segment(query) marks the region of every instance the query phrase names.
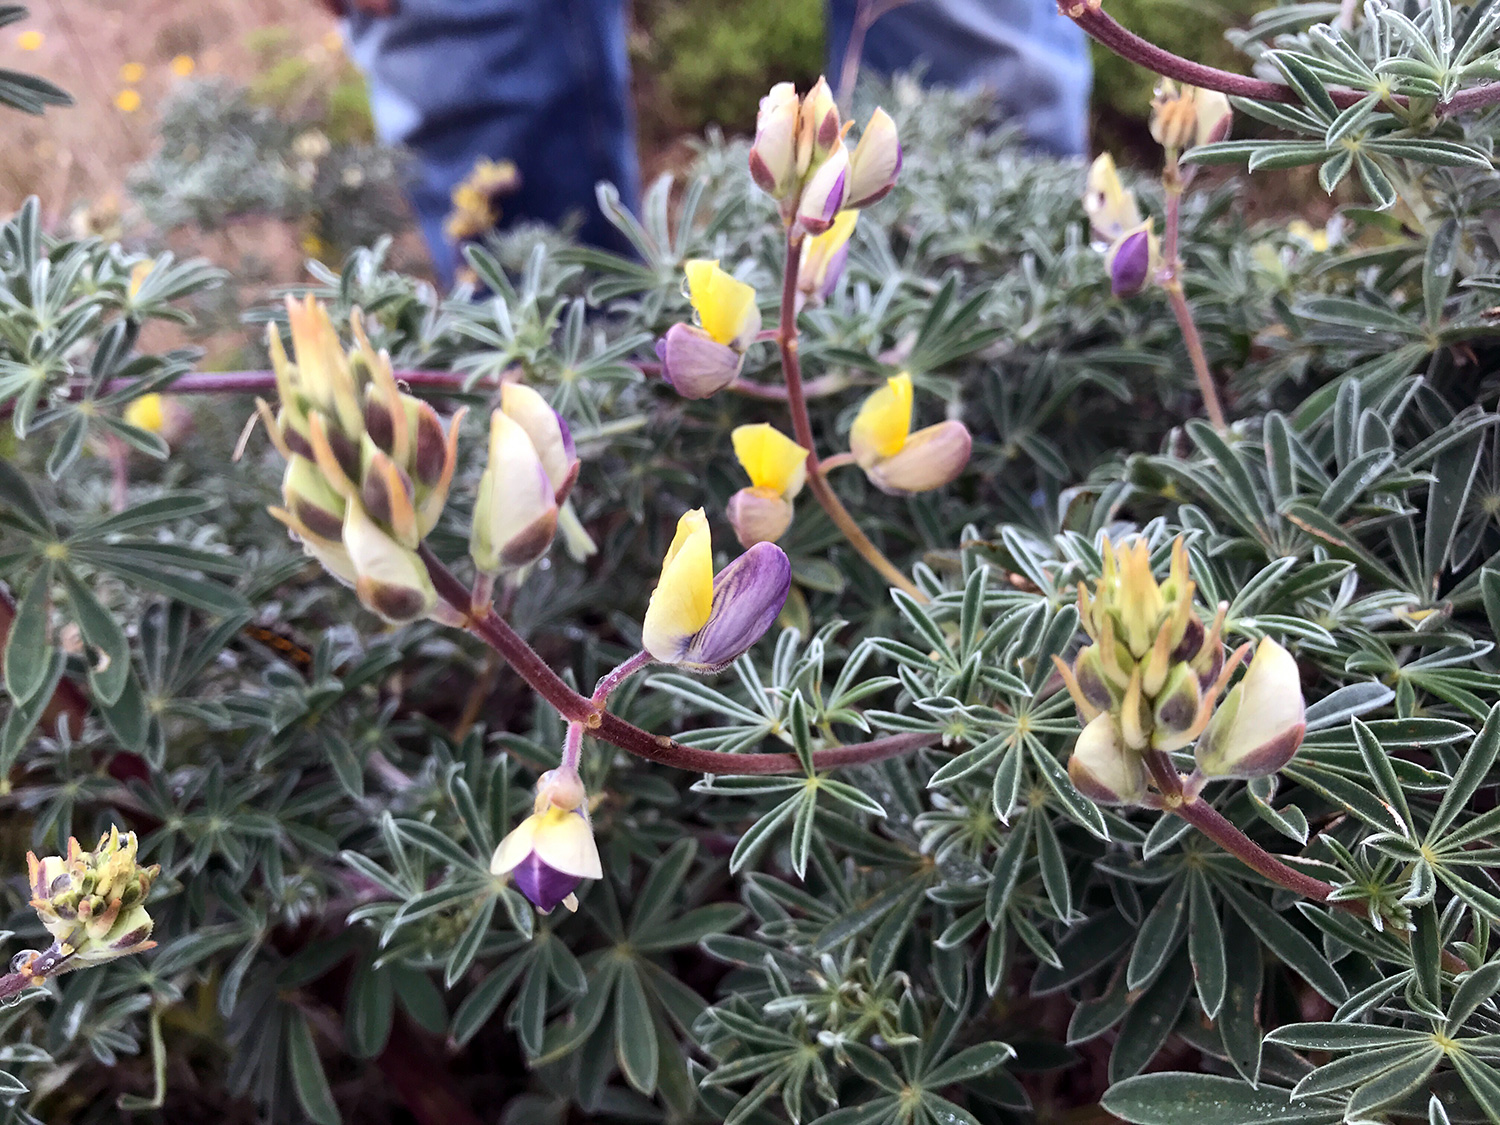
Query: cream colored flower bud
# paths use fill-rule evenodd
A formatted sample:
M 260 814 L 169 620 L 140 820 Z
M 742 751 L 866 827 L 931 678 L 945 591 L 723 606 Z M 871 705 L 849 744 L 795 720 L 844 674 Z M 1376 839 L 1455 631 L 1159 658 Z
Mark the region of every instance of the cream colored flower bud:
M 438 598 L 426 569 L 416 552 L 402 545 L 379 527 L 365 511 L 361 502 L 350 500 L 346 512 L 343 533 L 343 543 L 353 568 L 355 589 L 362 603 L 369 609 L 393 624 L 402 624 L 423 617 L 435 607 Z
M 1287 650 L 1267 637 L 1260 642 L 1243 679 L 1227 694 L 1194 748 L 1199 771 L 1209 777 L 1255 778 L 1276 772 L 1294 757 L 1306 731 L 1305 708 L 1296 661 Z
M 1107 712 L 1092 719 L 1080 734 L 1068 763 L 1069 778 L 1080 793 L 1099 804 L 1139 804 L 1146 791 L 1146 771 L 1141 757 L 1127 748 L 1122 740 L 1114 718 Z

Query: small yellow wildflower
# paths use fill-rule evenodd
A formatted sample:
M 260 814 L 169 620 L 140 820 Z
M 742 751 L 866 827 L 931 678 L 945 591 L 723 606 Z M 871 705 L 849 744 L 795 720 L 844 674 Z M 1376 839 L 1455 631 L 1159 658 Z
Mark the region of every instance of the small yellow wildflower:
M 196 61 L 189 55 L 182 54 L 174 57 L 170 64 L 170 68 L 173 74 L 180 78 L 186 78 L 192 75 L 196 68 Z
M 141 106 L 142 102 L 140 94 L 136 90 L 127 88 L 120 91 L 114 98 L 114 105 L 121 111 L 127 113 L 135 113 Z
M 122 65 L 119 72 L 120 81 L 127 85 L 132 85 L 140 82 L 145 75 L 145 68 L 143 64 L 136 62 L 131 62 Z
M 35 30 L 27 30 L 17 35 L 16 44 L 22 51 L 38 51 L 44 43 L 45 37 L 41 31 Z

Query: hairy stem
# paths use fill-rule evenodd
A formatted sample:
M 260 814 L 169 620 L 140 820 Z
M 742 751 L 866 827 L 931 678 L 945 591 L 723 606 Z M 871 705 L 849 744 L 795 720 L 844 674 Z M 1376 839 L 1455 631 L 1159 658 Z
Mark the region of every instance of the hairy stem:
M 1289 86 L 1237 74 L 1182 58 L 1130 32 L 1101 9 L 1098 0 L 1081 0 L 1075 3 L 1063 0 L 1059 9 L 1094 39 L 1117 55 L 1139 64 L 1156 73 L 1200 88 L 1216 90 L 1229 95 L 1264 101 L 1296 103 L 1301 100 Z M 1364 92 L 1341 88 L 1332 88 L 1328 91 L 1337 106 L 1344 109 L 1368 96 Z
M 1227 428 L 1226 417 L 1208 363 L 1202 340 L 1184 293 L 1181 281 L 1183 266 L 1180 251 L 1180 216 L 1182 192 L 1182 178 L 1174 155 L 1170 160 L 1163 178 L 1166 191 L 1163 263 L 1159 278 L 1180 329 L 1209 419 L 1215 429 L 1222 432 Z
M 701 773 L 755 775 L 803 772 L 799 759 L 792 753 L 724 753 L 687 747 L 664 735 L 654 735 L 597 706 L 568 685 L 523 639 L 488 606 L 472 606 L 469 589 L 424 543 L 418 551 L 440 597 L 464 619 L 465 627 L 490 644 L 528 684 L 569 722 L 583 725 L 594 737 L 642 758 L 673 767 Z M 889 759 L 936 743 L 941 736 L 939 732 L 908 732 L 866 742 L 814 752 L 814 768 L 823 770 Z
M 831 519 L 858 553 L 889 582 L 920 602 L 928 599 L 879 549 L 867 536 L 841 502 L 821 471 L 801 376 L 796 319 L 797 282 L 800 265 L 802 235 L 789 230 L 786 241 L 786 262 L 780 310 L 780 325 L 777 338 L 781 356 L 789 410 L 796 440 L 807 452 L 807 485 Z
M 1333 889 L 1330 884 L 1295 870 L 1258 845 L 1203 799 L 1195 799 L 1174 805 L 1168 803 L 1169 810 L 1187 821 L 1247 866 L 1276 883 L 1317 902 L 1326 902 Z

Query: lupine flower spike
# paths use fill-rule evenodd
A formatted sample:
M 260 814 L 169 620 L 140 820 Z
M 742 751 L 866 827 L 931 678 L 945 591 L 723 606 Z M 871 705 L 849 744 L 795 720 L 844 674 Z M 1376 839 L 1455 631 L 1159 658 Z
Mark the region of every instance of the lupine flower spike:
M 40 858 L 28 852 L 30 904 L 53 939 L 58 958 L 54 972 L 93 965 L 152 948 L 156 943 L 149 940 L 154 924 L 144 905 L 160 868 L 156 864 L 145 868 L 137 862 L 137 841 L 134 832 L 123 836 L 113 827 L 90 853 L 82 850 L 76 839 L 69 839 L 67 855 Z
M 288 462 L 283 482 L 284 507 L 270 510 L 332 575 L 355 588 L 365 606 L 395 624 L 433 613 L 439 601 L 415 549 L 435 525 L 446 502 L 456 463 L 456 443 L 463 410 L 457 412 L 446 431 L 432 406 L 399 390 L 388 355 L 372 348 L 357 310 L 350 317 L 355 346 L 345 352 L 324 307 L 309 297 L 303 303 L 287 298 L 294 356 L 289 360 L 274 324 L 268 331 L 268 344 L 281 402 L 276 416 L 264 401 L 257 404 L 274 442 Z
M 654 659 L 704 674 L 721 671 L 757 642 L 779 615 L 790 589 L 790 564 L 784 552 L 773 543 L 759 542 L 714 575 L 709 524 L 702 509 L 691 510 L 681 516 L 642 624 L 643 647 Z
M 794 511 L 792 502 L 805 483 L 807 450 L 770 425 L 762 423 L 737 427 L 732 433 L 732 442 L 737 458 L 751 480 L 751 485 L 738 491 L 729 502 L 727 514 L 742 547 L 749 548 L 760 542 L 774 542 L 784 534 L 791 524 Z
M 943 487 L 957 478 L 968 462 L 972 446 L 971 436 L 962 422 L 950 419 L 911 434 L 913 389 L 910 376 L 903 372 L 867 398 L 852 424 L 849 443 L 856 462 L 864 469 L 871 482 L 883 491 L 897 495 L 924 492 Z
M 1293 658 L 1273 640 L 1263 640 L 1247 677 L 1216 712 L 1215 703 L 1250 647 L 1244 644 L 1225 660 L 1222 637 L 1227 605 L 1221 604 L 1209 625 L 1197 615 L 1186 547 L 1180 538 L 1173 544 L 1168 578 L 1159 584 L 1152 573 L 1149 544 L 1138 538 L 1117 548 L 1106 537 L 1101 544 L 1102 574 L 1092 593 L 1080 582 L 1078 592 L 1079 623 L 1092 641 L 1069 664 L 1054 656 L 1054 662 L 1086 725 L 1069 762 L 1069 774 L 1078 790 L 1099 803 L 1137 804 L 1146 796 L 1145 754 L 1178 750 L 1198 741 L 1199 775 L 1250 777 L 1274 772 L 1288 761 L 1300 743 L 1304 728 L 1302 699 Z
M 903 157 L 895 123 L 883 109 L 876 109 L 851 155 L 844 142 L 845 129 L 827 81 L 822 78 L 800 100 L 791 83 L 779 83 L 761 100 L 755 138 L 749 154 L 750 173 L 756 184 L 779 202 L 786 225 L 798 224 L 810 236 L 828 231 L 840 211 L 862 209 L 884 197 L 894 186 Z
M 740 373 L 745 351 L 760 331 L 761 319 L 754 288 L 722 270 L 717 260 L 691 260 L 685 263 L 689 300 L 698 315 L 701 327 L 681 323 L 673 325 L 655 347 L 663 368 L 663 376 L 684 398 L 705 399 L 732 383 Z
M 544 773 L 538 782 L 533 812 L 502 840 L 491 859 L 491 873 L 497 876 L 509 875 L 516 888 L 544 914 L 563 904 L 569 911 L 577 911 L 576 889 L 584 879 L 602 879 L 602 869 L 589 818 L 586 792 L 575 770 L 562 768 Z

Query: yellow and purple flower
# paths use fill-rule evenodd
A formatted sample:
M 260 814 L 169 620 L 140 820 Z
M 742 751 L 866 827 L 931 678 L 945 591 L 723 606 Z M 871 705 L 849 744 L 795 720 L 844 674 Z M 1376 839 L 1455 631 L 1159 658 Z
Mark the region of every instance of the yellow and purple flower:
M 767 423 L 738 426 L 731 434 L 735 455 L 751 480 L 751 485 L 736 492 L 729 502 L 727 514 L 742 547 L 749 548 L 760 542 L 774 542 L 784 534 L 791 524 L 794 512 L 792 502 L 805 483 L 807 450 Z
M 884 492 L 901 495 L 929 491 L 947 485 L 959 476 L 969 460 L 973 440 L 961 421 L 948 420 L 911 433 L 913 390 L 910 376 L 904 372 L 887 380 L 887 385 L 872 393 L 865 401 L 852 424 L 850 436 L 851 453 L 873 484 Z
M 803 241 L 798 276 L 798 292 L 799 306 L 810 300 L 820 304 L 828 299 L 836 287 L 848 258 L 848 243 L 857 224 L 858 212 L 854 210 L 844 210 L 839 213 L 826 231 Z
M 673 325 L 655 346 L 664 378 L 684 397 L 696 399 L 707 398 L 731 384 L 740 374 L 745 351 L 762 328 L 755 288 L 722 270 L 717 260 L 690 260 L 684 264 L 690 303 L 698 315 L 701 327 L 682 323 Z
M 772 542 L 759 542 L 714 575 L 709 524 L 701 508 L 687 511 L 680 519 L 643 622 L 643 647 L 654 659 L 698 672 L 717 672 L 726 667 L 758 641 L 779 615 L 790 589 L 790 564 L 784 552 Z
M 545 914 L 561 905 L 573 912 L 577 909 L 576 889 L 584 879 L 602 879 L 602 869 L 587 810 L 587 795 L 575 770 L 562 768 L 544 773 L 539 780 L 533 812 L 502 840 L 491 859 L 490 871 L 497 876 L 509 876 L 521 893 Z

